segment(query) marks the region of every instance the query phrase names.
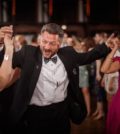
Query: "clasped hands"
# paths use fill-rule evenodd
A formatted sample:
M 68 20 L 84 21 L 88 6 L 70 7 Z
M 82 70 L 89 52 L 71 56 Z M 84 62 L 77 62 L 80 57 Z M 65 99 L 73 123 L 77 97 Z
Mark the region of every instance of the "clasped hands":
M 14 44 L 13 40 L 14 42 L 13 31 L 13 26 L 12 25 L 8 26 L 4 26 L 0 28 L 0 46 L 6 45 L 5 46 L 6 49 L 11 49 L 9 48 L 13 47 L 13 42 Z

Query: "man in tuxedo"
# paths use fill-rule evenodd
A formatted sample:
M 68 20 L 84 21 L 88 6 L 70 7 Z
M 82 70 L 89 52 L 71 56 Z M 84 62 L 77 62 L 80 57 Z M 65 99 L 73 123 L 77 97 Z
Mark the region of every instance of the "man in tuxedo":
M 21 133 L 21 130 L 27 133 L 32 134 L 46 134 L 50 133 L 55 134 L 70 134 L 70 116 L 69 105 L 73 99 L 79 102 L 82 98 L 83 105 L 83 109 L 86 109 L 84 103 L 83 99 L 78 83 L 78 74 L 76 68 L 77 66 L 88 64 L 97 59 L 104 57 L 108 54 L 110 50 L 108 46 L 104 44 L 97 46 L 92 50 L 86 53 L 78 53 L 70 46 L 61 48 L 60 46 L 62 43 L 64 33 L 60 26 L 54 23 L 50 23 L 44 25 L 41 30 L 40 41 L 39 47 L 35 47 L 30 45 L 24 45 L 22 49 L 18 52 L 14 52 L 13 59 L 9 58 L 9 55 L 7 55 L 9 60 L 13 63 L 13 68 L 17 67 L 21 68 L 21 76 L 15 92 L 11 109 L 10 113 L 10 117 L 11 125 L 15 124 L 16 126 L 17 133 Z M 85 111 L 84 117 L 87 115 Z

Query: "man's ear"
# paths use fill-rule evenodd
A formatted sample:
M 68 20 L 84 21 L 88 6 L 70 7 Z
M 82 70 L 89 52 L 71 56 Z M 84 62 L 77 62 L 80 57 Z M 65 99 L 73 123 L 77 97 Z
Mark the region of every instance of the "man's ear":
M 39 34 L 37 38 L 37 43 L 40 44 L 41 42 L 41 35 Z

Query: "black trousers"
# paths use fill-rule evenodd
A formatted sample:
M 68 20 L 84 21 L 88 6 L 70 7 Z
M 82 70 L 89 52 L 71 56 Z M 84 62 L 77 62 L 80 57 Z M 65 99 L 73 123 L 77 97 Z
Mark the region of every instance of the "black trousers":
M 25 132 L 27 134 L 51 134 L 49 133 L 56 134 L 70 134 L 70 124 L 68 112 L 68 107 L 66 99 L 65 101 L 57 103 L 47 106 L 39 106 L 33 105 L 29 106 L 25 114 L 23 119 L 21 121 L 16 129 L 16 134 Z

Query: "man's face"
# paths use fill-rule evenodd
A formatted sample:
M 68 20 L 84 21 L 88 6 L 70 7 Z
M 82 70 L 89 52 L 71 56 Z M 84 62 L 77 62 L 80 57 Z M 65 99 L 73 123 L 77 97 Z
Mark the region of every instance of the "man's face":
M 57 52 L 60 47 L 60 43 L 61 45 L 60 41 L 59 36 L 54 34 L 51 34 L 47 32 L 45 32 L 41 34 L 40 41 L 40 45 L 39 43 L 40 47 L 41 51 L 42 51 L 43 57 L 48 58 L 52 57 L 56 52 L 57 54 Z

